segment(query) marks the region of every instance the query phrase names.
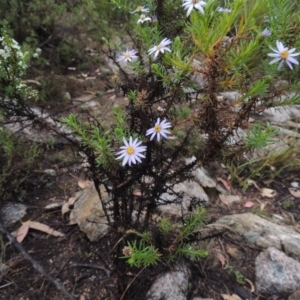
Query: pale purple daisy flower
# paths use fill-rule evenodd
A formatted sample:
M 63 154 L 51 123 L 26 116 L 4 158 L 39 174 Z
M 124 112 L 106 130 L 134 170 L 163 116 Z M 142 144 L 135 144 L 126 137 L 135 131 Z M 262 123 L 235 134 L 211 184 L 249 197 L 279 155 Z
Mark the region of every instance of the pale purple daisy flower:
M 143 6 L 137 6 L 137 8 L 133 11 L 131 13 L 139 12 L 140 13 L 145 13 L 149 12 L 149 9 Z
M 171 127 L 171 123 L 166 121 L 166 119 L 165 119 L 162 121 L 160 121 L 160 118 L 158 118 L 154 127 L 148 130 L 147 129 L 146 135 L 151 135 L 150 140 L 153 140 L 154 137 L 157 136 L 157 141 L 160 142 L 160 140 L 161 136 L 167 139 L 169 137 L 166 135 L 171 133 L 166 129 Z
M 266 28 L 261 32 L 263 33 L 261 33 L 263 37 L 267 37 L 271 36 L 271 32 Z
M 135 50 L 128 50 L 127 48 L 126 52 L 125 52 L 119 57 L 117 61 L 120 62 L 118 61 L 131 62 L 133 58 L 134 59 L 138 57 L 136 54 L 137 54 L 137 51 Z
M 298 66 L 299 62 L 293 57 L 300 55 L 300 53 L 293 53 L 296 49 L 294 48 L 289 50 L 288 48 L 283 45 L 283 43 L 277 40 L 276 43 L 277 49 L 270 47 L 275 53 L 269 53 L 268 56 L 273 57 L 275 58 L 268 64 L 272 64 L 280 61 L 278 68 L 278 70 L 281 69 L 282 66 L 285 61 L 291 70 L 292 68 L 293 70 L 293 65 L 291 64 L 297 64 Z
M 151 18 L 149 17 L 147 17 L 143 14 L 141 14 L 139 20 L 137 21 L 138 25 L 140 23 L 144 23 L 146 21 L 151 21 Z
M 123 136 L 123 138 L 124 146 L 121 146 L 119 152 L 115 154 L 120 156 L 116 157 L 117 160 L 122 159 L 123 159 L 122 164 L 124 167 L 127 163 L 130 167 L 132 162 L 134 164 L 138 163 L 136 162 L 141 163 L 141 158 L 145 158 L 145 156 L 141 153 L 146 151 L 147 147 L 140 144 L 143 143 L 136 138 L 134 142 L 132 137 L 131 136 L 128 142 L 127 141 Z
M 223 12 L 230 13 L 231 11 L 231 9 L 220 7 L 218 7 L 217 10 L 219 12 Z
M 166 46 L 173 42 L 170 39 L 164 38 L 160 43 L 159 45 L 153 47 L 148 50 L 148 54 L 150 55 L 154 53 L 154 58 L 155 60 L 159 53 L 159 52 L 164 53 L 164 51 L 168 51 L 171 52 L 171 49 L 168 47 Z
M 203 6 L 205 6 L 207 5 L 206 2 L 198 0 L 184 0 L 183 6 L 186 11 L 187 9 L 187 17 L 188 17 L 193 9 L 193 8 L 198 9 L 200 13 L 204 14 Z

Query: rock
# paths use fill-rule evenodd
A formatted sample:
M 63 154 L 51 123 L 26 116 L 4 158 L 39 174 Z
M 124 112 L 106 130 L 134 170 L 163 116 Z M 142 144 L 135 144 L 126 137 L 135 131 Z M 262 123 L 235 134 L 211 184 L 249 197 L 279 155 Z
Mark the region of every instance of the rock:
M 290 106 L 283 106 L 273 107 L 269 108 L 264 111 L 264 116 L 267 120 L 278 123 L 283 123 L 288 121 L 292 119 L 293 118 L 299 118 L 300 116 L 299 109 L 298 107 L 300 106 L 292 105 Z
M 93 183 L 90 186 L 85 189 L 79 199 L 75 202 L 74 207 L 70 215 L 70 223 L 73 224 L 77 223 L 81 231 L 83 231 L 92 242 L 98 241 L 108 233 L 109 227 L 102 205 L 97 192 Z M 109 197 L 104 187 L 101 186 L 101 193 L 104 202 L 108 202 Z
M 233 135 L 230 135 L 226 141 L 226 144 L 233 145 L 238 145 L 247 135 L 247 134 L 244 130 L 239 127 L 233 132 Z
M 239 203 L 241 201 L 241 197 L 238 195 L 232 195 L 220 194 L 219 197 L 222 202 L 226 205 L 229 206 L 233 204 L 234 203 Z
M 9 203 L 4 206 L 3 207 L 0 212 L 0 219 L 2 223 L 3 221 L 3 225 L 7 227 L 12 225 L 23 218 L 26 214 L 26 212 L 29 207 L 26 205 L 19 203 Z
M 71 96 L 69 92 L 65 92 L 64 95 L 64 99 L 68 101 L 72 100 L 71 99 Z
M 278 126 L 272 125 L 273 128 L 278 130 L 278 135 L 284 138 L 293 137 L 300 139 L 298 138 L 300 138 L 300 134 L 294 130 L 291 130 L 284 128 Z
M 255 262 L 256 281 L 256 285 L 258 292 L 275 294 L 286 293 L 291 293 L 300 287 L 300 263 L 291 258 L 287 256 L 282 252 L 273 247 L 269 247 L 268 249 L 258 255 Z
M 225 101 L 231 103 L 232 103 L 238 100 L 241 96 L 241 94 L 237 91 L 228 91 L 226 92 L 221 92 L 220 94 L 223 96 Z
M 216 184 L 217 185 L 214 179 L 212 179 L 208 173 L 209 172 L 202 167 L 198 168 L 195 168 L 193 171 L 193 176 L 194 176 L 196 181 L 199 182 L 200 185 L 204 187 L 216 188 Z M 187 165 L 195 161 L 196 158 L 193 155 L 193 157 L 185 159 L 185 164 Z
M 286 254 L 293 257 L 298 260 L 300 260 L 300 234 L 295 231 L 291 226 L 283 225 L 278 225 L 271 222 L 256 215 L 249 213 L 245 213 L 243 214 L 236 214 L 220 218 L 215 224 L 217 225 L 219 224 L 229 226 L 242 236 L 249 242 L 263 248 L 274 247 L 278 249 L 284 249 Z
M 176 268 L 178 269 L 171 272 L 166 273 L 160 277 L 155 281 L 146 295 L 146 300 L 187 300 L 188 286 L 189 278 L 191 275 L 189 270 L 185 267 L 181 266 Z
M 174 204 L 172 203 L 158 206 L 157 208 L 160 212 L 177 216 L 181 216 L 183 211 L 185 214 L 188 210 L 191 203 L 191 198 L 196 198 L 204 202 L 208 202 L 208 197 L 201 186 L 197 182 L 193 181 L 184 181 L 184 182 L 173 185 L 175 186 L 170 191 L 161 195 L 159 202 L 164 203 L 164 202 L 175 201 L 178 197 L 172 193 L 173 191 L 177 193 L 184 193 L 182 201 L 178 204 Z

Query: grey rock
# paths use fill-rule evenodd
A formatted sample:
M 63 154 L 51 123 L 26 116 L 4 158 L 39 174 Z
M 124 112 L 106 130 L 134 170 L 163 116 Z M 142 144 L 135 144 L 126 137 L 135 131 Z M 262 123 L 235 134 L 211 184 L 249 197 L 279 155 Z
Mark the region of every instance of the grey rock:
M 68 101 L 72 100 L 71 99 L 71 96 L 69 92 L 65 92 L 64 95 L 64 99 Z
M 92 184 L 84 190 L 82 194 L 74 205 L 74 209 L 72 211 L 70 215 L 70 223 L 75 224 L 77 223 L 81 231 L 83 231 L 92 242 L 98 241 L 107 234 L 109 230 L 109 226 L 100 200 L 97 192 L 95 188 L 94 184 Z M 101 194 L 104 202 L 108 201 L 109 197 L 105 189 L 101 186 Z
M 229 102 L 231 103 L 237 101 L 241 96 L 241 94 L 237 91 L 229 91 L 220 93 L 224 98 L 224 100 Z
M 0 212 L 0 219 L 4 226 L 10 226 L 12 225 L 23 218 L 26 214 L 26 212 L 28 208 L 29 207 L 25 205 L 20 203 L 9 203 L 4 206 L 3 207 Z
M 173 271 L 165 274 L 160 277 L 155 281 L 146 295 L 146 300 L 187 300 L 188 287 L 189 277 L 191 276 L 190 271 L 185 267 L 181 266 L 176 268 L 178 269 Z
M 293 229 L 293 227 L 285 225 L 277 225 L 272 222 L 250 213 L 245 213 L 243 214 L 236 214 L 222 217 L 214 224 L 217 224 L 229 226 L 235 230 L 238 234 L 244 237 L 247 241 L 256 245 L 263 248 L 274 247 L 278 249 L 285 249 L 285 253 L 290 256 L 294 257 L 295 259 L 300 260 L 300 234 Z
M 280 88 L 284 88 L 288 87 L 289 83 L 287 80 L 278 80 L 275 84 L 275 88 L 280 89 Z
M 192 171 L 196 181 L 199 182 L 200 185 L 204 187 L 216 188 L 216 184 L 217 185 L 214 179 L 212 179 L 208 172 L 205 168 L 201 167 L 200 168 L 196 168 Z M 187 165 L 195 161 L 196 159 L 194 156 L 193 157 L 185 159 L 185 164 Z
M 199 89 L 203 89 L 204 88 L 206 83 L 205 84 L 205 79 L 204 75 L 199 72 L 194 72 L 190 79 L 197 84 L 197 85 Z M 193 68 L 199 69 L 203 68 L 203 66 L 202 62 L 197 59 L 194 59 L 192 64 Z
M 196 198 L 202 201 L 208 202 L 208 197 L 201 186 L 197 182 L 193 181 L 185 181 L 181 183 L 175 184 L 173 188 L 166 193 L 162 194 L 159 201 L 162 203 L 176 200 L 177 196 L 171 193 L 174 192 L 179 193 L 183 192 L 183 198 L 180 204 L 174 204 L 172 203 L 158 206 L 158 210 L 163 213 L 169 214 L 177 216 L 181 216 L 183 211 L 183 213 L 187 212 L 191 202 L 191 198 Z
M 233 135 L 228 137 L 227 141 L 226 142 L 227 144 L 232 145 L 236 145 L 240 143 L 247 135 L 247 134 L 244 130 L 239 127 L 233 132 Z
M 263 114 L 266 119 L 273 122 L 277 123 L 281 123 L 286 122 L 290 120 L 294 117 L 294 118 L 298 118 L 300 117 L 300 113 L 299 106 L 297 105 L 293 105 L 289 106 L 285 106 L 273 107 L 265 110 Z
M 284 293 L 292 293 L 300 287 L 300 263 L 291 258 L 287 256 L 282 252 L 273 247 L 269 247 L 268 249 L 258 255 L 255 262 L 256 281 L 256 285 L 258 292 L 275 294 Z

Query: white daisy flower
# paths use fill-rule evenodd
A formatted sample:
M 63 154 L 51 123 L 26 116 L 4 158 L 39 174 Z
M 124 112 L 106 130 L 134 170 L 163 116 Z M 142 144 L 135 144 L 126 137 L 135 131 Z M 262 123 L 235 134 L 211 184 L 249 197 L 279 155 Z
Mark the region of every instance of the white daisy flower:
M 198 0 L 184 0 L 183 6 L 186 11 L 187 9 L 187 17 L 189 16 L 193 8 L 197 9 L 201 12 L 200 13 L 204 14 L 203 6 L 205 6 L 207 5 L 206 2 Z
M 160 122 L 160 118 L 158 118 L 154 127 L 148 130 L 147 129 L 146 135 L 150 135 L 151 134 L 150 140 L 153 140 L 154 137 L 157 136 L 157 141 L 160 142 L 160 140 L 161 136 L 167 139 L 167 134 L 170 134 L 170 132 L 166 129 L 171 127 L 171 123 L 166 121 L 166 119 Z
M 285 61 L 291 70 L 292 68 L 293 70 L 293 65 L 291 64 L 297 64 L 298 66 L 299 62 L 293 57 L 300 55 L 300 53 L 292 53 L 296 50 L 295 48 L 288 50 L 288 48 L 283 45 L 283 43 L 277 40 L 276 43 L 277 49 L 270 47 L 275 53 L 269 53 L 268 56 L 272 57 L 276 57 L 268 64 L 272 64 L 280 61 L 278 68 L 278 70 L 281 69 L 282 66 Z
M 218 7 L 217 10 L 219 12 L 223 12 L 230 13 L 231 11 L 231 9 L 220 7 Z
M 154 53 L 154 59 L 156 59 L 156 58 L 159 53 L 159 52 L 164 53 L 164 51 L 168 51 L 171 52 L 171 49 L 168 47 L 166 46 L 173 42 L 170 39 L 164 38 L 160 43 L 159 45 L 153 47 L 148 50 L 148 54 L 150 55 Z
M 131 13 L 139 12 L 140 13 L 145 13 L 149 12 L 149 9 L 143 6 L 137 6 L 137 8 L 132 12 Z
M 151 18 L 149 17 L 147 17 L 143 14 L 142 13 L 138 21 L 137 20 L 138 25 L 140 23 L 144 23 L 146 21 L 151 21 Z
M 131 163 L 136 164 L 136 162 L 142 163 L 140 158 L 145 158 L 145 156 L 141 153 L 146 151 L 147 147 L 140 144 L 143 143 L 136 138 L 133 142 L 133 137 L 130 137 L 129 142 L 123 137 L 124 146 L 120 146 L 120 151 L 115 155 L 120 155 L 115 159 L 120 160 L 118 159 L 123 159 L 122 166 L 124 166 L 128 163 L 129 166 L 131 166 Z
M 137 51 L 135 50 L 128 50 L 127 48 L 126 52 L 125 52 L 119 57 L 117 61 L 131 62 L 131 60 L 136 58 L 139 57 L 135 54 L 137 54 Z

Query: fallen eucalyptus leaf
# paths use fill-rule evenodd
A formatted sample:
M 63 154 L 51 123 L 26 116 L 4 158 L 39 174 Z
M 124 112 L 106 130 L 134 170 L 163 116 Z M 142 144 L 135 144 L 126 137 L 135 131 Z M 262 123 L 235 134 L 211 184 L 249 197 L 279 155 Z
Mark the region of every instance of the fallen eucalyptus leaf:
M 30 221 L 26 221 L 28 222 L 24 222 L 20 228 L 15 232 L 17 233 L 12 233 L 16 238 L 16 239 L 19 243 L 23 243 L 22 242 L 26 236 L 29 230 Z
M 224 203 L 228 208 L 230 204 L 228 200 L 224 194 L 220 194 L 219 197 L 222 203 Z
M 251 293 L 253 293 L 255 292 L 255 287 L 253 283 L 248 279 L 246 277 L 245 281 L 248 282 L 251 288 L 250 292 L 251 290 Z
M 141 190 L 139 189 L 134 189 L 132 193 L 133 193 L 134 196 L 142 196 Z
M 64 214 L 70 211 L 70 208 L 68 208 L 72 205 L 78 200 L 79 196 L 73 196 L 75 197 L 70 197 L 68 201 L 69 202 L 64 203 L 62 207 L 62 216 L 64 216 Z
M 230 191 L 231 191 L 231 187 L 229 183 L 225 180 L 219 177 L 218 176 L 217 181 L 223 182 L 222 183 L 227 190 Z
M 30 228 L 38 230 L 49 234 L 50 235 L 63 237 L 64 235 L 64 234 L 58 231 L 57 231 L 45 224 L 39 223 L 41 222 L 29 221 L 30 222 L 29 225 Z
M 255 204 L 251 201 L 247 201 L 244 205 L 244 207 L 249 208 L 250 208 Z
M 221 294 L 221 296 L 222 296 L 224 300 L 242 300 L 239 296 L 235 294 L 229 295 L 225 294 Z
M 299 198 L 300 198 L 300 190 L 291 188 L 289 188 L 289 191 L 294 197 Z
M 53 203 L 49 204 L 44 207 L 45 210 L 49 210 L 62 207 L 64 203 L 65 202 L 56 202 L 58 203 Z
M 261 190 L 261 194 L 263 197 L 274 198 L 276 195 L 277 194 L 276 191 L 268 188 L 262 188 Z

